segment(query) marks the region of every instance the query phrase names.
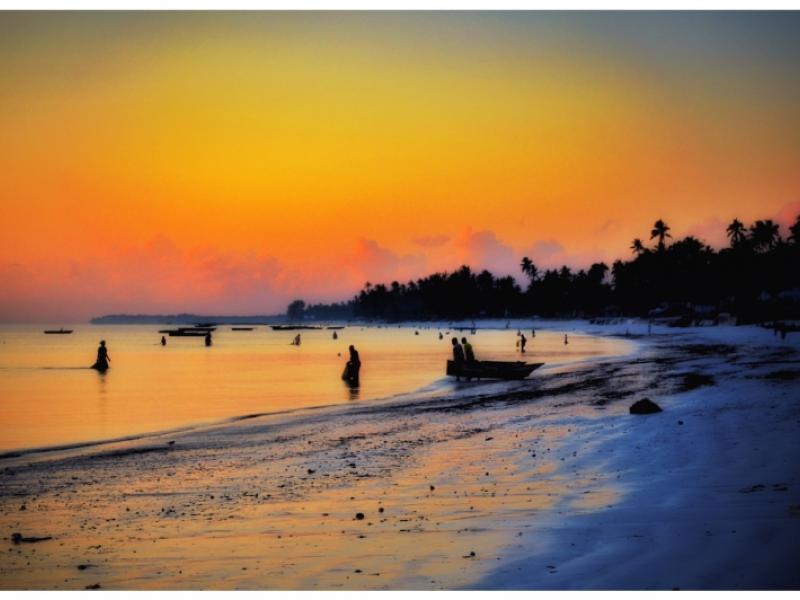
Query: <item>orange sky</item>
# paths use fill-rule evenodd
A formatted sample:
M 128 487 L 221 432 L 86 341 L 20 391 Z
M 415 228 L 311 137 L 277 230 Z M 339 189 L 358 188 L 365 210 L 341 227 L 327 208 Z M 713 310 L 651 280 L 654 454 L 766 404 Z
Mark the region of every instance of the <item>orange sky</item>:
M 677 235 L 693 233 L 712 244 L 722 243 L 724 226 L 731 219 L 780 218 L 784 224 L 800 212 L 800 50 L 797 15 L 740 13 L 555 14 L 353 13 L 172 14 L 168 13 L 0 13 L 0 200 L 0 320 L 77 320 L 112 312 L 280 313 L 290 299 L 347 299 L 366 281 L 405 279 L 461 264 L 513 273 L 525 253 L 545 267 L 565 262 L 577 266 L 627 255 L 632 237 L 645 237 L 655 218 L 665 218 Z

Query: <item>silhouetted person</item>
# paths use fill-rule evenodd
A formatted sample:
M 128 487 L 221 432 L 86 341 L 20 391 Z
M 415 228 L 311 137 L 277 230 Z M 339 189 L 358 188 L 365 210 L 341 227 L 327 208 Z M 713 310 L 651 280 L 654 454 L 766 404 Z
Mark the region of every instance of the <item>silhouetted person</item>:
M 166 346 L 167 343 L 166 338 L 166 337 L 162 335 L 161 340 L 160 342 L 162 346 Z
M 564 336 L 564 344 L 567 345 L 568 343 L 568 336 L 566 333 Z
M 441 341 L 443 339 L 443 335 L 440 331 L 438 335 L 438 336 Z
M 91 368 L 95 369 L 101 372 L 106 371 L 109 367 L 110 357 L 107 350 L 105 340 L 101 340 L 97 352 L 97 356 L 95 364 Z
M 338 335 L 336 331 L 334 331 L 332 335 L 332 339 L 336 340 L 337 338 L 338 340 Z
M 457 381 L 459 381 L 460 377 L 458 374 L 462 368 L 465 362 L 464 348 L 459 344 L 457 337 L 453 337 L 451 341 L 453 348 L 453 359 L 455 367 L 456 377 Z
M 351 384 L 358 384 L 361 364 L 360 357 L 358 352 L 353 345 L 349 345 L 349 354 L 350 358 L 345 367 L 342 377 L 342 379 Z
M 211 333 L 210 331 L 206 333 L 205 338 L 205 346 L 207 346 L 207 347 L 212 345 L 212 340 Z
M 527 338 L 523 335 L 525 334 L 520 333 L 520 337 L 519 341 L 520 351 L 521 353 L 525 353 L 525 347 L 527 342 Z
M 469 343 L 465 337 L 462 337 L 461 341 L 465 357 L 466 363 L 471 363 L 475 362 L 475 357 L 472 345 Z
M 458 339 L 454 336 L 451 341 L 453 346 L 453 359 L 457 367 L 461 367 L 465 361 L 464 349 L 459 343 Z
M 299 334 L 297 334 L 293 340 L 291 344 L 292 345 L 298 346 L 301 345 L 301 335 Z
M 531 337 L 534 338 L 535 338 L 536 335 L 535 330 L 533 327 L 531 330 Z

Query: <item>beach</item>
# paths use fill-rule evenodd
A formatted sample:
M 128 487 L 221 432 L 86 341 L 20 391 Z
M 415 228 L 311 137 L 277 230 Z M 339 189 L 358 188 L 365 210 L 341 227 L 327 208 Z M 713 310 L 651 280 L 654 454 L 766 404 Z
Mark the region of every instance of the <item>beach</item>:
M 603 325 L 581 322 L 550 322 L 542 329 L 626 340 L 636 351 L 537 371 L 527 380 L 509 383 L 467 382 L 436 391 L 278 413 L 247 415 L 218 424 L 138 437 L 134 440 L 32 453 L 8 453 L 1 459 L 0 524 L 7 557 L 0 567 L 0 588 L 13 589 L 798 589 L 800 581 L 795 562 L 800 548 L 800 392 L 800 337 L 781 339 L 758 327 L 655 328 L 651 336 L 643 322 Z M 629 414 L 630 404 L 646 396 L 664 410 L 650 415 Z

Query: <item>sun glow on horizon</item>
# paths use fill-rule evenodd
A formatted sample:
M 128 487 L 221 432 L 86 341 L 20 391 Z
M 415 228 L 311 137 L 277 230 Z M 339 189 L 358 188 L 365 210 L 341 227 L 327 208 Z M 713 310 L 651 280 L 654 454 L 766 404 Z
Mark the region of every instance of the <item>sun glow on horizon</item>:
M 800 43 L 796 38 L 798 15 L 741 14 L 455 13 L 122 13 L 7 13 L 0 15 L 0 66 L 5 79 L 0 99 L 0 195 L 2 199 L 0 320 L 84 318 L 109 312 L 279 312 L 296 295 L 311 300 L 347 299 L 366 281 L 406 279 L 464 264 L 516 274 L 522 254 L 542 262 L 581 264 L 629 255 L 630 239 L 645 236 L 655 218 L 665 218 L 678 236 L 691 233 L 718 244 L 731 217 L 794 219 L 800 186 Z

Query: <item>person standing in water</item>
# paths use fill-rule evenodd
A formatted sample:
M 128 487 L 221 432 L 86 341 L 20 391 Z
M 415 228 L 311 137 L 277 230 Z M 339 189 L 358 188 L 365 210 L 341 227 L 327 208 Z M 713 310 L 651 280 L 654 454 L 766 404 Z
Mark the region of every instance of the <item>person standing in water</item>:
M 349 345 L 349 352 L 350 358 L 346 365 L 342 377 L 342 379 L 351 384 L 358 384 L 361 364 L 360 357 L 358 352 L 353 345 Z
M 212 332 L 208 331 L 205 336 L 205 346 L 207 346 L 208 347 L 212 345 L 212 340 L 211 333 Z
M 568 343 L 568 334 L 565 333 L 564 338 L 564 344 L 567 345 Z
M 91 368 L 95 369 L 101 372 L 106 371 L 109 367 L 109 363 L 111 359 L 108 353 L 105 340 L 101 340 L 97 352 L 97 356 L 95 364 Z
M 525 353 L 525 346 L 527 342 L 527 338 L 523 335 L 525 334 L 520 333 L 519 345 L 521 353 Z
M 301 335 L 299 334 L 297 334 L 293 340 L 291 344 L 292 345 L 299 346 L 301 343 Z
M 166 338 L 166 337 L 162 335 L 161 337 L 161 341 L 160 342 L 162 346 L 166 346 L 167 343 Z
M 469 343 L 465 337 L 462 337 L 461 341 L 464 353 L 466 363 L 475 363 L 475 357 L 472 345 Z
M 332 335 L 332 339 L 334 340 L 338 339 L 338 335 L 336 331 L 334 331 Z

